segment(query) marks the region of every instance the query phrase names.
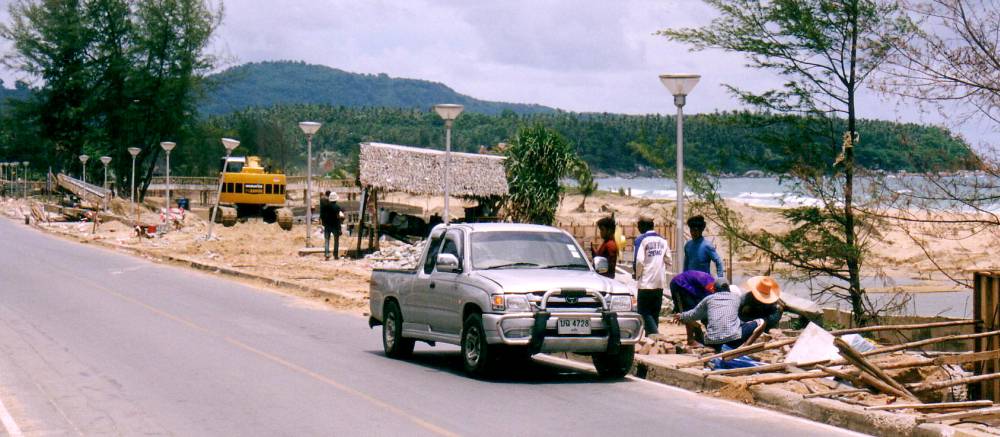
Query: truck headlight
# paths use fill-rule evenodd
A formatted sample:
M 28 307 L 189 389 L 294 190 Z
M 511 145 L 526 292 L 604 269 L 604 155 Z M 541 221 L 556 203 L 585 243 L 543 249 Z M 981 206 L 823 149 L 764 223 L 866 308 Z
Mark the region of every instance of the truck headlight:
M 632 311 L 633 307 L 632 297 L 629 295 L 612 295 L 610 302 L 610 311 Z
M 523 295 L 505 295 L 506 305 L 506 309 L 511 312 L 530 312 L 530 305 L 528 301 L 527 296 Z

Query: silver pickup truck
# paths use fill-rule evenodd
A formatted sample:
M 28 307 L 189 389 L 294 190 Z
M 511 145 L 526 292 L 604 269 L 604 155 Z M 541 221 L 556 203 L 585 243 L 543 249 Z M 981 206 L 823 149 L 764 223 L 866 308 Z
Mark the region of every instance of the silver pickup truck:
M 606 258 L 596 257 L 592 266 L 584 252 L 569 234 L 553 227 L 519 224 L 455 224 L 434 227 L 417 268 L 410 270 L 376 269 L 372 274 L 370 290 L 371 327 L 382 325 L 384 350 L 388 357 L 404 358 L 410 355 L 417 340 L 433 345 L 438 342 L 460 345 L 465 370 L 473 376 L 482 377 L 494 370 L 501 356 L 526 357 L 539 352 L 575 352 L 590 355 L 599 374 L 611 378 L 621 378 L 631 369 L 636 344 L 643 333 L 641 318 L 635 311 L 635 299 L 625 285 L 597 274 L 609 268 Z

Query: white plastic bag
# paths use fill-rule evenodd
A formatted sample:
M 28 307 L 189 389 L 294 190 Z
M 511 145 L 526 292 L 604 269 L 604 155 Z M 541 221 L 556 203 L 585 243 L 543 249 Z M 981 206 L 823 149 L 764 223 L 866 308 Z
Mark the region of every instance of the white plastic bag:
M 813 323 L 809 323 L 799 336 L 793 346 L 789 354 L 785 357 L 784 362 L 789 363 L 805 363 L 826 360 L 835 360 L 840 358 L 838 350 L 834 345 L 834 336 L 819 326 Z

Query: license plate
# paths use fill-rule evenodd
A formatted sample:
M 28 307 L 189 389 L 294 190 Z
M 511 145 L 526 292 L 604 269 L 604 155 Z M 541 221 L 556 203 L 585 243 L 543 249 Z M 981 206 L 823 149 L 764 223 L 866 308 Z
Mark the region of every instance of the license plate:
M 562 318 L 558 320 L 558 334 L 563 335 L 587 335 L 591 334 L 590 318 Z

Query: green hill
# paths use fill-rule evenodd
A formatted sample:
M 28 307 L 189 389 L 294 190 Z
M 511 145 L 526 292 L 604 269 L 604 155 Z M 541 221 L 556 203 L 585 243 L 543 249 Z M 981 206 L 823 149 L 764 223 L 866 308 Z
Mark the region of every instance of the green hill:
M 385 74 L 358 74 L 324 66 L 312 65 L 301 62 L 283 61 L 242 64 L 206 78 L 206 95 L 200 108 L 203 115 L 218 115 L 255 107 L 267 107 L 286 104 L 321 104 L 350 107 L 385 107 L 426 109 L 437 103 L 462 103 L 468 111 L 486 114 L 498 114 L 506 110 L 522 114 L 554 112 L 553 108 L 538 105 L 483 101 L 458 93 L 443 84 L 429 81 L 391 77 Z

